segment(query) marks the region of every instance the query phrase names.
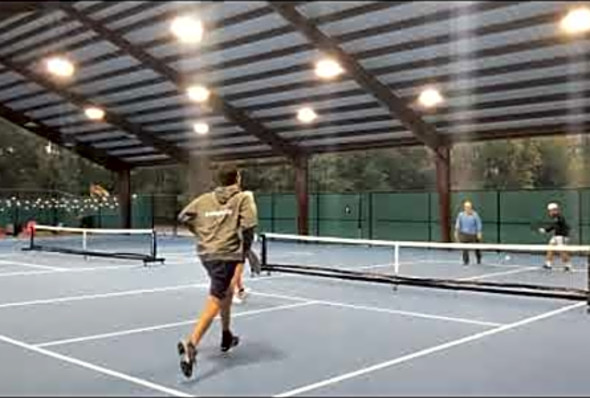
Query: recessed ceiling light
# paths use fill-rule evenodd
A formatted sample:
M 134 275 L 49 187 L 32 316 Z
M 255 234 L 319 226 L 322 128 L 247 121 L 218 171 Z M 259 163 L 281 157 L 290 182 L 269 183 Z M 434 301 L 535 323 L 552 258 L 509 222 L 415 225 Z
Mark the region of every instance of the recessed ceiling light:
M 52 74 L 59 77 L 70 77 L 74 74 L 75 70 L 73 63 L 65 58 L 61 57 L 52 57 L 47 60 L 46 63 L 47 70 Z
M 187 89 L 187 91 L 188 97 L 192 100 L 196 102 L 206 102 L 210 95 L 210 92 L 206 87 L 202 86 L 192 86 Z
M 187 16 L 183 16 L 177 17 L 172 21 L 170 27 L 171 32 L 182 42 L 187 43 L 197 43 L 201 41 L 203 36 L 204 30 L 202 22 L 200 20 Z
M 207 123 L 203 122 L 198 122 L 193 125 L 193 127 L 195 132 L 200 135 L 206 135 L 209 131 L 209 126 Z
M 87 117 L 92 120 L 101 120 L 103 119 L 105 115 L 105 111 L 99 108 L 95 107 L 89 107 L 84 110 Z
M 561 20 L 561 25 L 562 29 L 569 33 L 573 34 L 587 32 L 590 28 L 590 9 L 583 7 L 570 10 L 566 16 Z
M 318 77 L 325 79 L 330 79 L 335 77 L 343 73 L 344 71 L 340 65 L 335 61 L 331 59 L 324 59 L 316 63 L 315 72 Z
M 433 107 L 443 102 L 443 99 L 439 91 L 433 88 L 428 88 L 421 92 L 419 96 L 418 101 L 421 105 L 427 108 Z
M 309 107 L 304 107 L 299 110 L 297 114 L 297 119 L 303 123 L 310 123 L 314 121 L 317 117 L 317 115 L 313 109 Z

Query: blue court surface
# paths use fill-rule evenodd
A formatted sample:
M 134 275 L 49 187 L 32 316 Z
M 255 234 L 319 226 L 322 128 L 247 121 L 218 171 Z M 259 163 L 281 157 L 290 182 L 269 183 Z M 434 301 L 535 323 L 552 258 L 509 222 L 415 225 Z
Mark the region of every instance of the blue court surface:
M 590 317 L 583 302 L 399 286 L 397 291 L 386 285 L 277 273 L 244 279 L 252 292 L 245 303 L 234 306 L 233 331 L 241 337 L 241 344 L 227 355 L 219 351 L 220 329 L 216 322 L 202 343 L 194 379 L 186 380 L 180 373 L 175 343 L 189 332 L 207 294 L 207 279 L 195 255 L 191 239 L 165 237 L 160 239 L 160 253 L 167 263 L 144 266 L 141 262 L 100 258 L 88 259 L 73 255 L 19 251 L 27 242 L 1 242 L 0 252 L 0 395 L 252 395 L 275 396 L 399 395 L 590 395 L 588 372 Z M 574 273 L 541 270 L 538 258 L 491 255 L 484 257 L 483 264 L 463 267 L 457 253 L 433 253 L 410 250 L 401 252 L 402 274 L 502 281 L 522 281 L 584 287 L 587 277 L 582 261 L 577 260 Z M 374 268 L 389 272 L 391 252 L 374 248 L 297 246 L 276 244 L 269 247 L 269 261 L 306 264 Z

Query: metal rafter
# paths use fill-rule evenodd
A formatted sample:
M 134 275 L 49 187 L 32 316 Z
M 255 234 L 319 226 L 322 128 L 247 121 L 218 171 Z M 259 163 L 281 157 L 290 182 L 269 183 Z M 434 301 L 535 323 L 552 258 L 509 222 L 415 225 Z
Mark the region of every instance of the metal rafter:
M 428 124 L 397 95 L 377 79 L 366 71 L 364 67 L 352 56 L 346 52 L 331 38 L 327 36 L 295 9 L 294 5 L 287 3 L 271 3 L 272 7 L 286 20 L 294 26 L 319 49 L 337 60 L 354 81 L 378 99 L 378 101 L 388 109 L 394 117 L 400 120 L 402 124 L 427 146 L 433 149 L 437 148 L 441 145 L 440 137 L 434 128 Z
M 130 42 L 114 32 L 70 6 L 62 5 L 62 10 L 72 17 L 76 19 L 85 26 L 97 33 L 107 41 L 114 44 L 138 60 L 143 64 L 165 77 L 176 85 L 179 93 L 184 94 L 183 88 L 186 83 L 182 76 L 174 69 L 163 63 L 145 51 L 135 46 Z M 279 154 L 292 158 L 296 157 L 301 153 L 301 149 L 284 140 L 269 130 L 259 122 L 251 117 L 245 112 L 229 104 L 225 100 L 212 91 L 207 104 L 216 112 L 220 113 L 243 129 L 248 133 L 256 137 L 262 142 L 268 145 Z
M 105 151 L 91 146 L 81 142 L 75 142 L 73 147 L 66 146 L 67 141 L 59 130 L 35 120 L 21 113 L 15 111 L 1 104 L 0 105 L 0 117 L 1 117 L 33 133 L 50 141 L 55 144 L 63 147 L 83 157 L 112 171 L 131 168 L 131 165 L 117 158 L 110 155 Z
M 167 141 L 160 138 L 152 133 L 142 129 L 139 125 L 129 122 L 123 117 L 113 112 L 107 110 L 104 121 L 123 130 L 124 131 L 137 137 L 143 143 L 148 146 L 152 146 L 161 152 L 183 163 L 187 163 L 190 157 L 189 153 L 181 148 L 175 147 Z M 93 101 L 88 100 L 83 96 L 72 92 L 68 92 L 57 84 L 31 71 L 26 65 L 22 65 L 15 63 L 11 60 L 0 57 L 0 63 L 29 80 L 51 92 L 55 93 L 78 107 L 82 109 L 87 106 L 92 105 L 105 109 L 107 108 Z
M 39 1 L 35 2 L 21 1 L 3 1 L 0 6 L 0 17 L 10 16 L 16 14 L 20 13 L 41 11 L 51 9 L 55 9 L 58 5 L 59 1 Z

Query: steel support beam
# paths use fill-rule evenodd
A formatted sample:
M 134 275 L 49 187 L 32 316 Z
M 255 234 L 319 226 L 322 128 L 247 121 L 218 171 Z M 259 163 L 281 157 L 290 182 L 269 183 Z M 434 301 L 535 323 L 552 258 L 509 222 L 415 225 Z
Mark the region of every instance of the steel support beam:
M 86 159 L 95 163 L 109 170 L 114 171 L 131 167 L 130 165 L 117 158 L 110 155 L 104 150 L 99 149 L 83 143 L 74 141 L 73 146 L 69 147 L 64 137 L 57 129 L 53 128 L 0 104 L 0 117 L 20 127 L 71 151 Z
M 184 88 L 188 82 L 174 69 L 142 49 L 135 46 L 121 35 L 107 28 L 102 24 L 90 18 L 70 5 L 62 5 L 62 10 L 70 16 L 98 34 L 105 40 L 115 45 L 139 61 L 144 65 L 155 71 L 175 84 L 179 93 L 185 94 Z M 297 147 L 291 144 L 269 130 L 261 123 L 251 117 L 245 112 L 231 105 L 216 93 L 212 92 L 207 104 L 216 112 L 223 115 L 248 133 L 256 137 L 262 142 L 267 144 L 278 154 L 293 158 L 299 156 L 302 151 Z
M 36 2 L 20 1 L 5 1 L 0 4 L 0 18 L 11 16 L 19 13 L 32 12 L 57 9 L 59 2 L 57 1 L 40 1 Z
M 308 156 L 301 156 L 294 160 L 295 178 L 295 188 L 297 207 L 297 230 L 299 235 L 308 235 L 309 233 L 308 219 L 309 201 L 308 176 Z
M 118 191 L 118 197 L 120 213 L 120 222 L 121 228 L 127 228 L 127 229 L 132 227 L 132 221 L 131 216 L 132 212 L 131 191 L 131 178 L 129 169 L 119 170 L 117 177 Z
M 450 147 L 446 146 L 438 149 L 435 157 L 436 177 L 436 185 L 438 196 L 439 219 L 440 227 L 440 237 L 442 242 L 451 242 L 451 216 L 450 212 L 451 208 L 451 189 L 450 152 Z
M 92 105 L 105 109 L 106 114 L 104 121 L 124 131 L 137 137 L 144 145 L 153 147 L 182 163 L 188 163 L 190 156 L 188 151 L 172 145 L 168 142 L 145 130 L 139 125 L 129 122 L 123 117 L 113 112 L 109 111 L 106 107 L 92 101 L 79 94 L 69 92 L 58 84 L 30 70 L 27 65 L 22 65 L 0 56 L 0 63 L 10 69 L 14 72 L 19 74 L 29 81 L 38 85 L 51 92 L 55 93 L 76 106 L 80 108 L 80 112 L 86 107 Z
M 393 117 L 397 119 L 423 143 L 435 151 L 440 145 L 440 138 L 435 129 L 427 123 L 397 95 L 372 75 L 352 56 L 340 48 L 337 42 L 325 34 L 311 22 L 296 10 L 294 5 L 288 2 L 270 2 L 271 6 L 285 19 L 290 23 L 311 42 L 319 49 L 339 62 L 339 63 L 352 79 L 364 89 L 371 94 L 384 106 L 389 110 Z

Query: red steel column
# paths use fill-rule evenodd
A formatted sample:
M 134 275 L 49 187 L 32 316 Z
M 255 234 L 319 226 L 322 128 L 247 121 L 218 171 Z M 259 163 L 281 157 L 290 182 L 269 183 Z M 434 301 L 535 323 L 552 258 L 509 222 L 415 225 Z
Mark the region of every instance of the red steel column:
M 121 228 L 131 228 L 131 185 L 130 170 L 128 169 L 126 170 L 122 170 L 118 172 L 118 197 L 120 212 Z
M 299 235 L 309 235 L 308 216 L 309 202 L 308 179 L 308 158 L 305 156 L 300 156 L 294 161 L 295 171 L 295 189 L 297 205 L 297 229 Z
M 450 191 L 451 186 L 450 159 L 450 147 L 438 147 L 435 157 L 436 171 L 436 184 L 439 201 L 439 214 L 441 233 L 441 241 L 446 242 L 451 242 L 451 223 L 450 219 L 451 195 Z

